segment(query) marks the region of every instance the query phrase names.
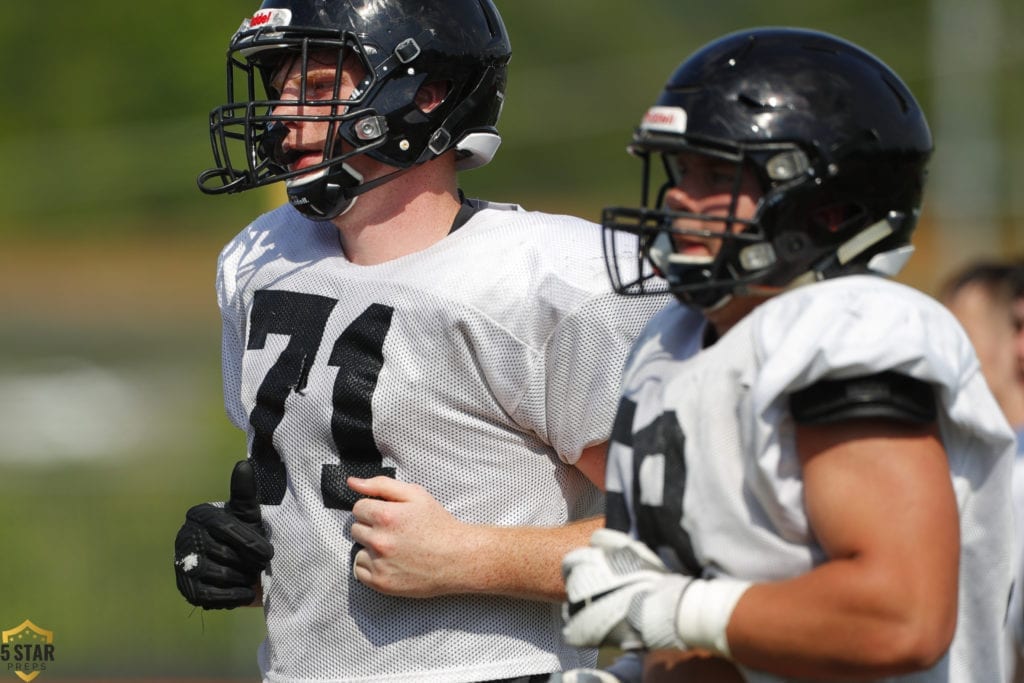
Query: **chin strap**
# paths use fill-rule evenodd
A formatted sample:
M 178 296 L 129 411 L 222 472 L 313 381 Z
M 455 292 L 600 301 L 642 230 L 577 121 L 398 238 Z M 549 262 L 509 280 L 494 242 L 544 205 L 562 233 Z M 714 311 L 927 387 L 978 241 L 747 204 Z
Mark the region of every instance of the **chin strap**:
M 322 221 L 331 220 L 344 214 L 352 208 L 359 196 L 399 177 L 412 168 L 399 169 L 367 182 L 362 182 L 363 176 L 350 166 L 344 163 L 339 171 L 306 182 L 289 184 L 287 190 L 289 201 L 298 211 L 311 218 Z
M 906 220 L 906 215 L 891 211 L 885 218 L 870 225 L 839 246 L 835 253 L 817 264 L 809 270 L 775 291 L 783 291 L 829 278 L 842 270 L 857 257 L 869 249 L 895 233 L 899 224 Z M 904 245 L 876 254 L 868 261 L 865 270 L 888 277 L 892 277 L 899 273 L 908 261 L 914 250 L 912 245 Z
M 742 283 L 732 291 L 724 291 L 712 301 L 709 296 L 704 300 L 692 293 L 684 293 L 684 303 L 695 305 L 705 312 L 714 312 L 724 307 L 737 295 L 767 298 L 791 289 L 849 272 L 848 267 L 855 259 L 898 231 L 907 216 L 898 212 L 890 212 L 886 217 L 868 226 L 851 237 L 804 272 L 783 285 L 768 285 L 757 283 Z M 697 266 L 706 265 L 710 268 L 715 260 L 707 256 L 695 257 L 674 253 L 667 233 L 660 233 L 649 248 L 649 257 L 655 267 L 669 274 L 673 265 Z M 907 263 L 914 250 L 912 245 L 902 245 L 892 249 L 874 254 L 864 267 L 865 271 L 888 277 L 896 276 Z M 778 261 L 774 246 L 768 242 L 756 242 L 739 249 L 738 259 L 746 271 L 755 271 L 770 267 Z

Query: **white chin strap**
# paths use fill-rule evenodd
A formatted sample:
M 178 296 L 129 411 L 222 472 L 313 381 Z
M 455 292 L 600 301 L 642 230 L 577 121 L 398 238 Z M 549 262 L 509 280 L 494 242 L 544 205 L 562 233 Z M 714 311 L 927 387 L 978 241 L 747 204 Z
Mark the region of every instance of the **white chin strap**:
M 900 220 L 896 217 L 890 215 L 864 229 L 839 246 L 836 252 L 836 258 L 840 265 L 845 265 L 867 250 L 893 234 L 894 230 L 892 220 Z M 899 273 L 906 264 L 913 253 L 914 247 L 909 244 L 874 255 L 868 262 L 867 269 L 882 276 L 892 277 Z M 821 274 L 813 270 L 807 272 L 791 281 L 784 289 L 789 289 L 823 279 Z

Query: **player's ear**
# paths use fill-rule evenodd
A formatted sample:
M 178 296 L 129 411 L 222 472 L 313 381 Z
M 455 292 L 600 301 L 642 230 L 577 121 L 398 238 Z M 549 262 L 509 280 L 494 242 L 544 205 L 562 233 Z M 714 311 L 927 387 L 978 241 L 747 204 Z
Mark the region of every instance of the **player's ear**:
M 434 81 L 426 83 L 420 87 L 415 96 L 415 103 L 420 110 L 425 113 L 429 113 L 438 107 L 446 98 L 450 90 L 451 84 L 447 81 Z

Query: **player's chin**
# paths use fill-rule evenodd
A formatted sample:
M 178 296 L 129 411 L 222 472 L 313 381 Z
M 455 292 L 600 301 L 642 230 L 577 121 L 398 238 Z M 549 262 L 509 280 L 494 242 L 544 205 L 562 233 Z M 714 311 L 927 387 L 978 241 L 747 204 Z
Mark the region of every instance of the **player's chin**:
M 733 663 L 724 658 L 703 650 L 674 651 L 665 650 L 648 653 L 645 658 L 644 683 L 678 683 L 682 681 L 689 683 L 745 683 L 745 679 Z

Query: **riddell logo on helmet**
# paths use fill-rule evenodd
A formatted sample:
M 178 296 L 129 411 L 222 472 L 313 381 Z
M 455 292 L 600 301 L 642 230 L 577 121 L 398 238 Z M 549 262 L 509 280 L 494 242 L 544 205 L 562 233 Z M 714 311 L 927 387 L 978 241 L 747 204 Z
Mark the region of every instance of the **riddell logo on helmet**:
M 681 134 L 686 132 L 687 122 L 687 116 L 686 111 L 678 107 L 655 106 L 650 108 L 642 119 L 641 129 Z
M 291 19 L 291 11 L 287 9 L 264 9 L 256 12 L 249 21 L 249 28 L 257 28 L 263 26 L 284 26 L 289 24 Z

